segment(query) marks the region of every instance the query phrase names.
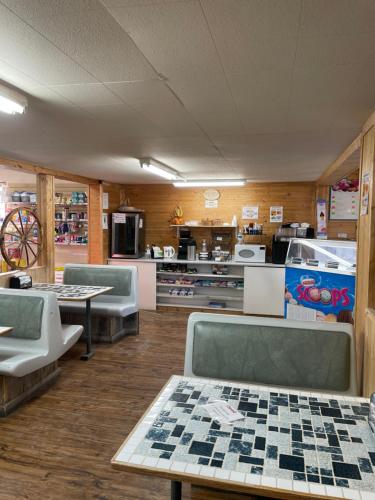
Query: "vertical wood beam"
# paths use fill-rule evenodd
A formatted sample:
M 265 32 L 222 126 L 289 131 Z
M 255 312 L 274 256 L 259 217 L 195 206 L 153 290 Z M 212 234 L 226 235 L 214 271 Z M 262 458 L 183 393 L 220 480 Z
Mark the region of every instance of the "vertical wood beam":
M 102 207 L 102 202 L 103 186 L 101 182 L 100 184 L 89 184 L 88 209 L 88 260 L 89 264 L 104 264 L 103 240 L 102 217 L 103 208 Z
M 371 126 L 363 135 L 362 144 L 360 174 L 361 192 L 361 200 L 363 187 L 362 180 L 364 174 L 368 174 L 370 179 L 368 213 L 364 215 L 359 215 L 357 234 L 358 241 L 357 260 L 356 297 L 355 318 L 355 328 L 357 359 L 357 372 L 359 381 L 368 378 L 369 373 L 363 373 L 363 361 L 364 357 L 366 321 L 367 309 L 375 307 L 375 185 L 374 181 L 375 169 L 375 126 Z M 367 365 L 365 370 L 375 372 L 375 366 Z M 374 328 L 370 334 L 375 335 Z
M 55 222 L 55 208 L 54 203 L 55 191 L 54 176 L 45 174 L 37 174 L 37 207 L 38 216 L 40 220 L 42 228 L 42 235 L 43 245 L 41 255 L 38 261 L 38 265 L 43 267 L 45 272 L 45 279 L 47 282 L 54 283 L 55 279 L 55 250 L 54 235 Z

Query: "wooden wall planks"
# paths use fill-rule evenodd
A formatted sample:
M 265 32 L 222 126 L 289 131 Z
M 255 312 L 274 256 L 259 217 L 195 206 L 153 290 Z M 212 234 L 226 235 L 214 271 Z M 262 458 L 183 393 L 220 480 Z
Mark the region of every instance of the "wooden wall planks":
M 116 184 L 103 184 L 103 193 L 108 193 L 108 209 L 103 209 L 103 213 L 110 214 L 117 211 L 119 207 L 124 201 L 124 186 Z M 110 230 L 111 220 L 109 215 L 108 220 L 108 229 L 103 229 L 103 252 L 104 260 L 110 257 Z
M 375 323 L 375 309 L 368 309 L 365 321 L 364 350 L 364 363 L 363 368 L 364 374 L 363 381 L 363 395 L 369 397 L 371 393 L 375 392 Z
M 175 188 L 170 185 L 161 184 L 155 185 L 126 185 L 125 190 L 125 197 L 130 198 L 131 204 L 146 211 L 146 243 L 154 243 L 162 246 L 169 244 L 177 246 L 176 228 L 169 228 L 169 220 L 173 213 L 174 208 L 178 205 L 182 207 L 185 220 L 201 220 L 202 218 L 221 219 L 225 222 L 231 222 L 233 215 L 236 215 L 240 225 L 250 222 L 241 220 L 242 206 L 259 206 L 259 218 L 256 222 L 263 224 L 263 231 L 266 236 L 262 242 L 270 246 L 272 235 L 280 224 L 269 222 L 269 210 L 271 205 L 282 205 L 284 209 L 284 222 L 290 222 L 297 221 L 315 224 L 315 183 L 305 183 L 256 183 L 237 188 L 218 188 L 220 195 L 218 208 L 210 209 L 205 207 L 204 192 L 206 188 Z M 202 229 L 192 229 L 199 245 L 202 239 L 208 237 L 209 231 Z

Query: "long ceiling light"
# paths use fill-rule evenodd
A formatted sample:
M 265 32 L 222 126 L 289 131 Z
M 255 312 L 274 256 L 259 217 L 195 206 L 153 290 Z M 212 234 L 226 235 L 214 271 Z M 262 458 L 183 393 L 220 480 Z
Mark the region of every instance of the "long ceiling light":
M 17 113 L 22 114 L 27 106 L 27 101 L 26 97 L 11 89 L 0 84 L 0 111 L 9 114 L 13 114 L 13 115 Z
M 141 168 L 150 173 L 171 181 L 176 180 L 182 179 L 182 177 L 174 170 L 166 166 L 155 160 L 151 159 L 139 159 Z
M 232 187 L 243 186 L 246 184 L 246 180 L 208 180 L 196 181 L 192 181 L 174 182 L 173 185 L 180 188 L 197 187 Z

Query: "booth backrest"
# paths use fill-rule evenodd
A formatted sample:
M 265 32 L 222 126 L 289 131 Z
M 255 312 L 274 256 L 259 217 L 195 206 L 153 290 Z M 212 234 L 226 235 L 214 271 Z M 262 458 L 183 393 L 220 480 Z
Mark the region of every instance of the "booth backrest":
M 216 314 L 193 313 L 189 318 L 185 362 L 185 375 L 214 378 L 322 391 L 357 394 L 355 371 L 354 343 L 352 337 L 352 327 L 348 324 L 330 324 L 314 322 L 303 322 L 269 318 L 260 318 L 241 316 L 231 316 Z
M 3 326 L 12 326 L 13 330 L 8 337 L 32 340 L 37 340 L 41 338 L 44 301 L 43 297 L 24 295 L 21 290 L 17 295 L 2 295 L 0 298 L 0 324 Z
M 134 268 L 130 266 L 120 266 L 92 265 L 66 264 L 64 271 L 64 284 L 95 286 L 104 286 L 113 287 L 113 290 L 109 291 L 106 295 L 111 295 L 127 297 L 131 296 L 132 292 L 132 281 L 134 274 Z

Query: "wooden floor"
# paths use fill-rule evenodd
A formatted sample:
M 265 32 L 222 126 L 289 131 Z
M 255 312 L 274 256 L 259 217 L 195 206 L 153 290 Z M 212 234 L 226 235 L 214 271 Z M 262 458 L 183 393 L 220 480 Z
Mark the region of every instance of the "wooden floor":
M 118 499 L 159 500 L 169 498 L 169 481 L 115 471 L 111 468 L 110 460 L 124 439 L 167 380 L 173 374 L 182 374 L 187 314 L 175 312 L 143 312 L 141 316 L 140 336 L 128 336 L 116 344 L 98 346 L 94 357 L 86 363 L 78 359 L 83 349 L 83 344 L 76 345 L 61 361 L 62 373 L 59 380 L 47 393 L 27 404 L 8 417 L 0 420 L 0 499 L 83 499 L 114 500 Z M 253 497 L 197 488 L 183 485 L 183 498 L 196 500 L 213 499 L 248 499 Z

